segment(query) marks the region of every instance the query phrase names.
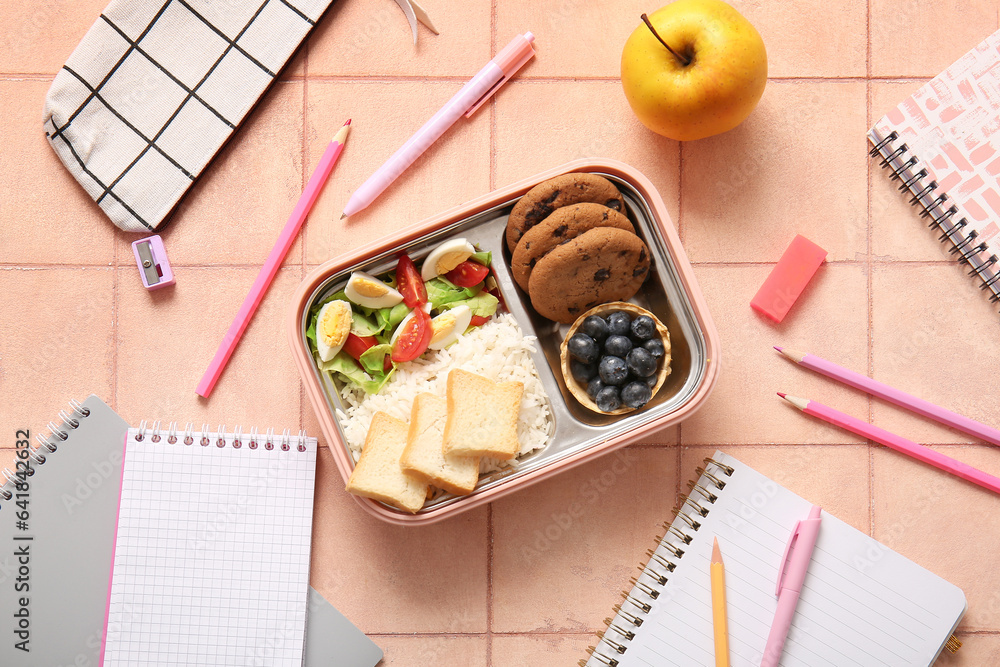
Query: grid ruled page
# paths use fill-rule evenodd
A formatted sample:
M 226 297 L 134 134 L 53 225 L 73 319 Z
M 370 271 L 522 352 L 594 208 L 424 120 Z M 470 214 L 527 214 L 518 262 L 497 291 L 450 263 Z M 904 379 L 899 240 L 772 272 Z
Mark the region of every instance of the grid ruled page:
M 306 613 L 316 458 L 316 439 L 291 438 L 288 452 L 276 445 L 269 451 L 262 443 L 252 450 L 245 435 L 240 447 L 234 447 L 231 434 L 220 448 L 217 434 L 208 434 L 208 445 L 201 445 L 202 434 L 195 434 L 193 444 L 169 443 L 164 436 L 155 443 L 149 432 L 138 442 L 133 428 L 127 439 L 103 667 L 147 665 L 302 667 Z
M 672 524 L 693 538 L 689 545 L 674 536 L 668 541 L 684 551 L 680 559 L 660 545 L 656 552 L 677 566 L 673 573 L 654 565 L 650 567 L 668 578 L 655 601 L 633 589 L 632 594 L 652 607 L 623 656 L 618 656 L 621 667 L 688 667 L 715 664 L 710 572 L 712 537 L 718 537 L 725 569 L 731 667 L 759 667 L 776 607 L 775 585 L 787 540 L 797 521 L 806 517 L 812 504 L 726 454 L 718 452 L 712 457 L 736 469 L 730 478 L 712 468 L 727 483 L 720 492 L 704 476 L 699 483 L 719 495 L 714 505 L 695 495 L 709 511 L 706 517 L 687 511 L 700 524 L 697 532 L 680 519 Z M 780 663 L 781 667 L 925 667 L 932 664 L 966 609 L 963 591 L 824 511 L 819 536 Z M 619 617 L 617 625 L 632 628 Z

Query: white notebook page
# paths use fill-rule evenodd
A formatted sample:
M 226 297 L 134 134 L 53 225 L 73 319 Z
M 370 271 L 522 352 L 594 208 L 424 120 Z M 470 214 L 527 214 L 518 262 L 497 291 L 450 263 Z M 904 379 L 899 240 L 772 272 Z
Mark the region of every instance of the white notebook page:
M 237 448 L 230 433 L 218 447 L 218 434 L 207 434 L 208 445 L 201 445 L 202 433 L 194 433 L 193 444 L 169 443 L 164 435 L 156 443 L 148 430 L 140 442 L 131 428 L 127 438 L 103 667 L 145 665 L 195 666 L 252 665 L 298 667 L 302 665 L 308 582 L 317 441 L 313 438 L 289 438 L 287 452 L 278 444 L 268 450 L 261 435 L 254 450 L 245 435 Z
M 616 654 L 605 646 L 604 653 L 619 660 L 620 666 L 680 667 L 715 666 L 710 588 L 710 562 L 713 535 L 719 538 L 725 568 L 731 667 L 759 667 L 776 605 L 775 589 L 777 572 L 789 536 L 797 520 L 806 518 L 812 504 L 727 455 L 717 452 L 713 458 L 736 469 L 730 478 L 710 464 L 709 469 L 727 485 L 718 491 L 705 476 L 699 483 L 719 496 L 714 504 L 692 494 L 710 512 L 704 518 L 689 507 L 684 511 L 701 525 L 696 532 L 680 518 L 672 525 L 693 538 L 689 545 L 673 534 L 668 541 L 685 552 L 679 559 L 661 544 L 656 553 L 677 565 L 673 574 L 654 563 L 651 568 L 669 578 L 655 601 L 633 588 L 632 596 L 653 606 L 647 615 L 626 602 L 624 610 L 646 618 L 637 630 L 621 616 L 615 623 L 637 634 L 624 654 Z M 962 591 L 824 511 L 819 537 L 780 664 L 784 667 L 925 667 L 931 665 L 967 608 Z M 594 657 L 588 665 L 602 664 Z M 641 581 L 653 584 L 645 574 Z

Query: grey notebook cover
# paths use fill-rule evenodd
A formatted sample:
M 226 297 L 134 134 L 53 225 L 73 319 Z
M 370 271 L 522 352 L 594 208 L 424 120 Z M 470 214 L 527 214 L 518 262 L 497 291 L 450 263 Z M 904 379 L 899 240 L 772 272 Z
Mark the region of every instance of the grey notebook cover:
M 0 500 L 0 666 L 97 666 L 101 649 L 121 479 L 123 443 L 129 425 L 95 395 L 83 402 L 89 416 L 69 415 L 79 421 L 77 429 L 62 421 L 60 429 L 68 435 L 65 441 L 50 436 L 58 450 L 50 453 L 41 448 L 46 463 L 32 465 L 35 471 L 18 490 L 8 484 L 5 488 L 15 492 L 11 501 Z M 350 667 L 373 667 L 382 658 L 382 651 L 310 587 L 306 637 L 305 666 L 317 667 L 335 664 Z

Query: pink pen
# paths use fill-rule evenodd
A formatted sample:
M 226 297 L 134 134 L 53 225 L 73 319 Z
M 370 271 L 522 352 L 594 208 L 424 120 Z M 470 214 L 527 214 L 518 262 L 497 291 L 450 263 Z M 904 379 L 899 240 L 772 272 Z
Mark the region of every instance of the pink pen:
M 481 106 L 535 54 L 532 45 L 535 37 L 530 31 L 522 35 L 518 35 L 485 66 L 371 176 L 353 193 L 344 209 L 342 218 L 351 216 L 366 208 L 448 129 L 463 115 L 469 117 Z
M 793 619 L 804 581 L 819 532 L 821 521 L 821 507 L 813 505 L 807 519 L 798 521 L 790 537 L 781 561 L 776 588 L 778 604 L 764 651 L 760 667 L 778 667 L 787 635 Z

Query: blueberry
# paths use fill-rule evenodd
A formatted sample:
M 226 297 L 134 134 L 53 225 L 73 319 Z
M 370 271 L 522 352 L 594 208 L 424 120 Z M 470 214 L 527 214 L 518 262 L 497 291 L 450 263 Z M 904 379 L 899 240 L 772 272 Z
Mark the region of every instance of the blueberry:
M 644 341 L 652 338 L 656 330 L 655 324 L 651 317 L 647 315 L 640 315 L 632 321 L 631 326 L 632 335 L 636 338 Z
M 607 316 L 607 322 L 610 334 L 624 336 L 629 333 L 631 320 L 625 312 L 614 312 Z
M 626 356 L 633 347 L 632 341 L 625 336 L 619 335 L 611 335 L 605 342 L 604 349 L 607 354 L 623 358 L 627 357 Z
M 652 390 L 657 383 L 659 378 L 658 374 L 653 374 L 643 379 L 650 388 Z
M 605 386 L 597 395 L 594 400 L 600 410 L 604 412 L 609 412 L 619 408 L 621 404 L 621 400 L 617 386 Z
M 599 376 L 594 378 L 587 384 L 587 395 L 593 400 L 595 400 L 598 393 L 607 386 L 602 381 Z
M 580 332 L 589 336 L 594 339 L 599 343 L 604 341 L 608 335 L 608 323 L 602 317 L 595 315 L 590 315 L 584 319 L 579 328 Z
M 641 378 L 645 378 L 655 374 L 657 366 L 657 363 L 649 351 L 642 347 L 638 347 L 631 350 L 626 357 L 626 364 L 633 375 Z
M 643 406 L 649 401 L 652 395 L 650 387 L 644 382 L 631 382 L 624 386 L 621 391 L 621 400 L 628 408 L 638 408 Z
M 578 333 L 570 337 L 567 343 L 567 349 L 571 357 L 581 362 L 589 364 L 597 361 L 600 355 L 598 344 L 593 338 L 586 334 Z
M 600 361 L 598 369 L 600 378 L 606 385 L 619 385 L 624 382 L 628 374 L 626 363 L 622 358 L 615 356 L 605 356 Z
M 597 365 L 593 363 L 587 364 L 574 360 L 570 360 L 570 366 L 571 374 L 576 381 L 582 384 L 586 384 L 597 375 Z
M 658 360 L 665 355 L 665 350 L 663 342 L 660 338 L 654 338 L 644 342 L 642 346 L 647 350 L 648 350 L 653 357 Z

